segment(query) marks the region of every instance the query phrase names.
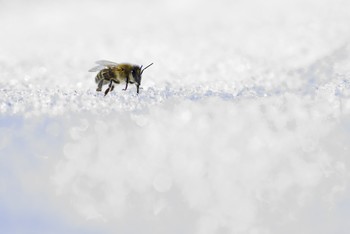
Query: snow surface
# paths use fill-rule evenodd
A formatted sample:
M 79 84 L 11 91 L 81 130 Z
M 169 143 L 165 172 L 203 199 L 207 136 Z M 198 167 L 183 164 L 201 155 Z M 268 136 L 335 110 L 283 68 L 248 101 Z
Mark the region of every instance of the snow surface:
M 350 210 L 349 169 L 350 109 L 350 2 L 345 0 L 298 0 L 290 1 L 266 0 L 232 1 L 226 0 L 204 1 L 195 0 L 101 1 L 0 1 L 0 233 L 108 233 L 241 234 L 348 233 Z M 95 92 L 94 74 L 87 72 L 98 59 L 144 64 L 155 63 L 143 75 L 142 88 L 138 96 L 133 85 L 126 92 L 119 85 L 107 97 Z

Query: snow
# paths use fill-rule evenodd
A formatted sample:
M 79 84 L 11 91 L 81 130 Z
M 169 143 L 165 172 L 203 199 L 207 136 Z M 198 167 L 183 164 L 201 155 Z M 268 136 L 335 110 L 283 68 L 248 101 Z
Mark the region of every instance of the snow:
M 130 1 L 64 1 L 56 2 L 15 0 L 1 1 L 0 16 L 0 128 L 0 233 L 178 233 L 205 234 L 346 233 L 349 228 L 348 218 L 350 214 L 349 185 L 350 95 L 350 2 L 344 0 L 248 1 L 172 1 L 168 0 Z M 133 84 L 124 92 L 122 84 L 105 97 L 95 91 L 94 74 L 87 71 L 100 59 L 146 65 L 155 64 L 144 72 L 139 96 Z

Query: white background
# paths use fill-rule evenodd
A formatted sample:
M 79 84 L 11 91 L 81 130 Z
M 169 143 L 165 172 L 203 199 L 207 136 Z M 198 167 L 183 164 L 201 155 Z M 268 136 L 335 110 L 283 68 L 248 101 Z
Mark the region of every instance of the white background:
M 348 233 L 350 212 L 349 187 L 350 93 L 350 2 L 345 0 L 243 1 L 156 0 L 142 1 L 18 1 L 0 1 L 0 233 L 112 233 L 237 234 Z M 144 72 L 140 93 L 131 84 L 126 92 L 122 84 L 107 96 L 95 92 L 94 73 L 86 72 L 100 59 L 147 65 L 155 64 Z

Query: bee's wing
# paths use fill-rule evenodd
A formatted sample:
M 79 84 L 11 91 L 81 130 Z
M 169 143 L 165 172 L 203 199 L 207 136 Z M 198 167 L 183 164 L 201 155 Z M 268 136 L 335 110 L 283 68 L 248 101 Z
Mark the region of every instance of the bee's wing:
M 96 64 L 107 67 L 111 67 L 116 66 L 119 64 L 111 61 L 105 60 L 99 60 L 95 62 L 97 63 Z
M 105 68 L 105 66 L 103 66 L 99 65 L 99 66 L 94 67 L 89 70 L 89 72 L 96 72 L 101 70 Z

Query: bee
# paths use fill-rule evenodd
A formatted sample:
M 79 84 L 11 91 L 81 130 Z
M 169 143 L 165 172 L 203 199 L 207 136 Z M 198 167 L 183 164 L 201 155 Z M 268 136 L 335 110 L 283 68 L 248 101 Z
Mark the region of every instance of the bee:
M 142 72 L 143 74 L 144 70 L 154 64 L 152 63 L 145 67 L 132 64 L 124 63 L 120 63 L 120 64 L 113 62 L 105 60 L 96 61 L 97 66 L 89 70 L 89 72 L 98 72 L 95 78 L 95 81 L 97 85 L 96 91 L 98 92 L 102 91 L 102 86 L 109 84 L 108 88 L 104 91 L 105 96 L 114 89 L 114 83 L 119 84 L 124 81 L 127 84 L 123 90 L 127 90 L 129 84 L 135 84 L 137 89 L 137 95 L 139 92 L 139 88 L 141 84 Z

